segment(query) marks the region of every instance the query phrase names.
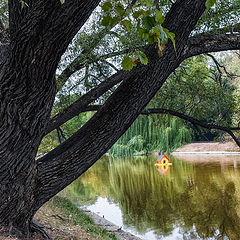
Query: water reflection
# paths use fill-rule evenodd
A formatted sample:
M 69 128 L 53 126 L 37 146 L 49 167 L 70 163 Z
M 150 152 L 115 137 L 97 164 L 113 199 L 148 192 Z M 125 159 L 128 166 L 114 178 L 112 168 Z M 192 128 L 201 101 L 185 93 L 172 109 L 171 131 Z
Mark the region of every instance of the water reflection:
M 145 157 L 126 159 L 112 159 L 104 158 L 96 164 L 62 193 L 66 195 L 75 202 L 81 204 L 89 203 L 92 207 L 97 205 L 100 197 L 122 211 L 115 218 L 121 218 L 121 222 L 116 224 L 131 228 L 145 239 L 240 239 L 240 208 L 239 204 L 240 196 L 240 186 L 239 182 L 240 172 L 239 166 L 240 160 L 240 156 L 229 156 L 222 158 L 219 156 L 202 156 L 195 158 L 189 155 L 184 157 L 180 156 L 179 159 L 171 157 L 172 166 L 170 171 L 165 175 L 160 175 L 154 165 L 158 157 Z M 114 218 L 109 220 L 114 222 Z

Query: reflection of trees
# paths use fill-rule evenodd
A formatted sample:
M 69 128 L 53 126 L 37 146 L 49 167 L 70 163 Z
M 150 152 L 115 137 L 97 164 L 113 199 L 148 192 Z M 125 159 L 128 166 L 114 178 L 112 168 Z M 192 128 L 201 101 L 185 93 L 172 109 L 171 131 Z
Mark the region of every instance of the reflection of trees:
M 239 239 L 240 231 L 238 228 L 240 221 L 236 211 L 237 201 L 234 182 L 225 179 L 221 172 L 220 166 L 208 169 L 206 165 L 196 165 L 194 169 L 192 165 L 181 161 L 174 161 L 172 168 L 166 177 L 158 174 L 153 167 L 153 162 L 144 160 L 135 160 L 131 159 L 131 161 L 112 161 L 112 166 L 110 170 L 110 179 L 111 185 L 114 191 L 114 198 L 119 202 L 124 215 L 125 224 L 132 224 L 136 226 L 140 232 L 149 228 L 154 229 L 156 233 L 166 235 L 170 233 L 177 224 L 181 224 L 184 232 L 192 232 L 191 239 L 198 236 L 202 238 L 219 237 L 227 236 L 231 239 Z
M 204 239 L 210 237 L 214 237 L 217 239 L 221 239 L 225 236 L 229 237 L 229 239 L 239 239 L 240 234 L 240 230 L 238 226 L 240 225 L 240 219 L 236 211 L 238 202 L 235 193 L 235 184 L 232 182 L 226 182 L 220 185 L 215 182 L 211 182 L 211 177 L 206 174 L 199 179 L 196 174 L 196 179 L 198 179 L 194 185 L 187 187 L 186 191 L 182 195 L 180 200 L 181 204 L 179 207 L 181 217 L 183 224 L 182 226 L 186 233 L 187 232 L 191 231 L 193 223 L 195 226 L 196 230 L 194 238 L 198 236 Z M 218 177 L 221 177 L 219 173 Z
M 70 199 L 74 202 L 82 204 L 81 203 L 85 204 L 88 203 L 92 203 L 96 201 L 99 195 L 104 197 L 105 196 L 110 194 L 109 181 L 109 175 L 108 166 L 109 162 L 107 158 L 102 158 L 102 161 L 99 161 L 95 163 L 93 167 L 92 167 L 79 178 L 61 192 L 61 194 Z
M 133 159 L 123 161 L 119 159 L 118 161 L 115 159 L 111 161 L 112 165 L 110 169 L 110 182 L 114 192 L 114 197 L 120 204 L 125 224 L 128 225 L 132 224 L 141 232 L 149 228 L 153 229 L 160 234 L 167 235 L 173 230 L 177 211 L 175 201 L 176 203 L 176 197 L 180 196 L 180 193 L 183 193 L 187 183 L 185 180 L 185 172 L 193 172 L 193 170 L 189 171 L 191 164 L 187 164 L 179 161 L 179 162 L 174 163 L 174 167 L 170 171 L 167 176 L 160 175 L 154 166 L 154 161 L 151 159 Z M 175 171 L 175 167 L 178 167 L 178 171 Z
M 178 225 L 182 228 L 186 239 L 208 238 L 221 239 L 224 235 L 233 240 L 239 239 L 240 233 L 238 226 L 240 226 L 240 220 L 236 210 L 238 205 L 240 185 L 237 180 L 240 176 L 239 172 L 235 170 L 228 170 L 228 166 L 225 167 L 225 173 L 221 173 L 221 165 L 208 165 L 200 164 L 196 165 L 178 160 L 173 160 L 173 165 L 166 176 L 160 175 L 154 166 L 155 161 L 151 158 L 133 158 L 131 159 L 114 159 L 99 161 L 87 172 L 70 186 L 71 195 L 77 196 L 82 200 L 87 199 L 91 201 L 95 201 L 98 195 L 107 196 L 119 203 L 123 214 L 123 220 L 126 225 L 133 225 L 137 228 L 139 232 L 144 232 L 149 228 L 154 230 L 156 234 L 167 235 Z

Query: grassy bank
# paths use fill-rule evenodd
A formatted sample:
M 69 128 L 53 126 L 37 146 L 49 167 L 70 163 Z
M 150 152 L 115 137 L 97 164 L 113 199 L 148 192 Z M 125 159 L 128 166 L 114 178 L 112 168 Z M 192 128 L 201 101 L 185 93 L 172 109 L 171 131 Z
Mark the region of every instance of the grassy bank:
M 39 209 L 35 217 L 36 221 L 45 226 L 45 231 L 55 240 L 117 240 L 114 234 L 110 233 L 94 224 L 93 220 L 79 209 L 73 204 L 68 200 L 64 198 L 56 196 Z M 14 240 L 18 238 L 12 237 L 3 237 L 7 233 L 0 229 L 0 240 Z M 35 236 L 31 239 L 38 240 L 43 239 L 39 236 Z
M 85 239 L 95 240 L 101 239 L 106 240 L 110 239 L 112 240 L 116 239 L 115 235 L 107 232 L 106 230 L 101 228 L 94 224 L 93 220 L 68 200 L 64 198 L 56 196 L 52 199 L 39 210 L 36 215 L 36 220 L 42 223 L 46 227 L 45 229 L 52 238 L 57 240 L 74 239 L 72 240 Z

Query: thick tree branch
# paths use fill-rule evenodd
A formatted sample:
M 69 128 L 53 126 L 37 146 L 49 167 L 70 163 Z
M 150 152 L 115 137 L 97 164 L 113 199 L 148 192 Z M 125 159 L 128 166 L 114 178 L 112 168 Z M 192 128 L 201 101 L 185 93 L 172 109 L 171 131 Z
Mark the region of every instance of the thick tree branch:
M 221 34 L 217 35 L 198 35 L 200 36 L 190 38 L 185 48 L 184 57 L 187 58 L 201 54 L 212 52 L 216 52 L 230 50 L 239 50 L 240 48 L 240 34 Z
M 54 72 L 62 55 L 73 38 L 89 17 L 94 9 L 99 4 L 100 0 L 86 0 L 82 1 L 78 0 L 71 0 L 65 1 L 65 3 L 61 5 L 60 0 L 53 1 L 51 0 L 37 0 L 28 6 L 24 6 L 23 9 L 28 9 L 27 13 L 22 16 L 22 12 L 19 0 L 10 0 L 9 6 L 10 24 L 10 31 L 11 37 L 14 43 L 12 50 L 21 48 L 30 50 L 30 53 L 35 55 L 31 58 L 31 62 L 34 57 L 35 62 L 35 64 L 42 65 L 40 58 L 45 55 L 44 61 L 48 61 L 45 57 L 49 57 L 49 63 L 54 62 L 55 63 L 53 71 Z M 25 47 L 22 46 L 23 41 L 28 43 Z M 21 59 L 16 59 L 16 61 L 20 62 L 24 61 Z M 46 56 L 46 52 L 49 52 L 50 56 Z M 25 55 L 25 60 L 29 57 Z M 38 52 L 40 48 L 42 52 Z M 54 50 L 55 54 L 51 54 Z M 25 63 L 30 65 L 33 63 Z
M 60 126 L 67 121 L 84 111 L 85 108 L 91 103 L 114 86 L 120 82 L 125 78 L 129 77 L 130 73 L 125 71 L 120 71 L 114 75 L 98 85 L 97 87 L 89 91 L 89 92 L 82 96 L 76 101 L 60 113 L 53 117 L 48 123 L 46 129 L 45 134 L 47 134 L 52 131 L 56 128 Z
M 222 35 L 215 35 L 217 36 L 209 35 L 202 35 L 197 37 L 193 37 L 189 40 L 184 52 L 184 58 L 186 58 L 204 53 L 208 53 L 208 52 L 238 49 L 240 49 L 240 35 L 233 34 L 229 35 L 225 35 L 221 34 Z M 61 114 L 57 115 L 54 119 L 61 118 L 65 120 L 60 121 L 59 124 L 55 124 L 59 121 L 57 121 L 53 125 L 53 119 L 49 124 L 49 125 L 48 129 L 46 133 L 49 133 L 50 129 L 51 131 L 55 128 L 59 126 L 68 120 L 82 112 L 82 107 L 88 106 L 87 105 L 92 102 L 87 101 L 84 105 L 83 105 L 79 103 L 75 103 L 73 104 L 74 108 L 72 108 L 72 104 L 69 108 L 69 109 L 73 109 L 75 110 L 70 110 L 71 114 L 67 118 L 68 112 L 67 110 L 63 115 Z M 105 89 L 105 91 L 106 91 L 110 89 L 110 88 L 115 85 L 112 85 Z M 60 117 L 60 115 L 65 116 L 64 118 Z M 110 55 L 105 55 L 105 57 Z M 118 81 L 116 81 L 117 85 Z M 102 94 L 105 92 L 101 92 Z M 101 95 L 97 95 L 98 97 Z M 115 77 L 117 77 L 116 74 Z M 160 58 L 159 61 L 161 60 Z
M 80 70 L 86 66 L 87 65 L 103 60 L 124 54 L 128 53 L 136 49 L 144 48 L 141 46 L 138 47 L 133 49 L 132 48 L 121 50 L 123 51 L 119 51 L 108 53 L 97 58 L 91 58 L 91 56 L 80 55 L 71 62 L 62 72 L 58 77 L 57 80 L 57 91 L 59 91 L 69 78 L 72 74 Z
M 188 42 L 188 43 L 185 48 L 184 55 L 183 53 L 184 58 L 186 58 L 204 53 L 227 50 L 240 49 L 240 35 L 232 34 L 226 35 L 221 34 L 216 36 L 210 35 L 203 35 L 196 37 L 192 37 Z M 56 124 L 57 122 L 53 124 L 50 121 L 48 129 L 47 132 L 48 134 L 51 128 L 51 132 L 55 128 L 59 126 L 68 120 L 82 112 L 82 107 L 86 107 L 90 102 L 88 101 L 83 105 L 78 102 L 77 104 L 77 102 L 73 104 L 74 108 L 70 105 L 69 109 L 73 109 L 75 110 L 70 110 L 71 114 L 67 118 L 68 113 L 67 109 L 66 112 L 62 114 L 60 114 L 53 118 L 59 119 L 61 118 L 65 120 L 63 120 L 59 122 L 60 125 Z M 114 85 L 110 85 L 105 91 L 109 90 Z M 65 116 L 64 118 L 60 117 L 60 115 Z M 105 55 L 105 57 L 110 55 Z M 101 92 L 102 94 L 105 92 Z M 97 95 L 98 97 L 101 95 Z M 116 85 L 118 82 L 117 80 Z M 117 75 L 114 76 L 117 77 Z M 161 60 L 160 58 L 159 61 Z

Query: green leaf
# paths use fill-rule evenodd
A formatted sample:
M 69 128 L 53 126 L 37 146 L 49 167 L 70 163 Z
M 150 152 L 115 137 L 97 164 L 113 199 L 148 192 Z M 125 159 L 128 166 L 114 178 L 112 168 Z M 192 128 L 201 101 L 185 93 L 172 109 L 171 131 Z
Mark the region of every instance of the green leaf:
M 111 17 L 109 22 L 109 26 L 112 27 L 116 25 L 118 23 L 119 19 L 118 17 L 112 17 L 114 18 Z
M 205 4 L 205 5 L 208 11 L 215 3 L 216 5 L 216 0 L 207 0 Z
M 122 65 L 123 70 L 131 70 L 133 67 L 133 63 L 132 59 L 128 56 L 126 56 L 123 58 Z
M 160 25 L 164 22 L 165 18 L 162 14 L 162 12 L 158 10 L 156 10 L 156 13 L 155 18 L 156 22 Z
M 64 4 L 65 0 L 60 0 L 61 4 Z
M 103 18 L 101 24 L 101 25 L 106 26 L 106 27 L 110 25 L 110 22 L 112 18 L 110 17 L 112 16 L 106 15 L 108 16 L 103 16 Z
M 166 44 L 168 40 L 168 36 L 166 32 L 165 33 L 164 28 L 161 27 L 160 30 L 161 28 L 161 32 L 159 36 L 163 44 Z M 167 31 L 168 33 L 168 30 Z
M 136 11 L 132 14 L 133 18 L 137 19 L 138 18 L 143 15 L 144 15 L 144 13 L 145 11 L 141 9 L 142 10 Z
M 138 52 L 138 56 L 139 58 L 141 63 L 145 65 L 149 64 L 148 63 L 148 59 L 145 53 L 144 53 L 140 51 Z
M 152 30 L 153 35 L 159 36 L 160 34 L 161 33 L 159 28 L 158 27 L 154 27 Z
M 140 27 L 137 28 L 137 29 L 139 36 L 143 39 L 147 39 L 149 37 L 149 33 L 148 30 Z
M 167 35 L 168 37 L 169 35 L 169 30 L 166 28 L 162 28 L 163 30 Z
M 130 31 L 132 27 L 132 23 L 128 20 L 124 20 L 120 22 L 122 23 L 121 24 L 125 27 L 126 27 L 129 32 L 130 32 Z
M 123 5 L 119 3 L 115 8 L 116 13 L 120 16 L 123 16 L 125 12 L 124 9 Z
M 112 9 L 113 6 L 112 5 L 110 2 L 105 2 L 101 7 L 103 11 L 107 13 L 108 12 Z
M 151 0 L 146 0 L 144 1 L 147 7 L 151 7 Z
M 151 34 L 148 38 L 148 42 L 149 44 L 153 44 L 155 41 L 155 37 L 152 35 Z
M 172 42 L 174 47 L 174 49 L 176 49 L 175 46 L 175 34 L 171 32 L 169 32 L 168 35 Z
M 144 16 L 146 17 L 143 17 L 142 21 L 143 25 L 146 29 L 151 30 L 156 24 L 155 17 L 148 16 Z

